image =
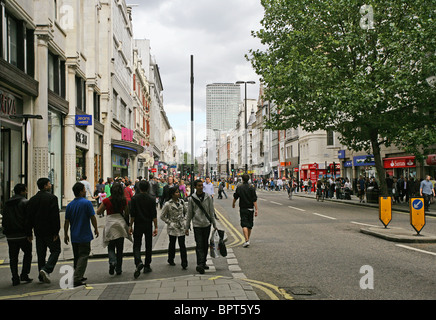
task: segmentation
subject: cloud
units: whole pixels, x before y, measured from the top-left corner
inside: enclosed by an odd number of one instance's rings
[[[171,125],[176,133],[179,148],[190,151],[190,137],[178,136],[190,134],[183,129],[190,120],[190,56],[194,55],[194,101],[195,115],[194,120],[197,126],[205,126],[206,84],[221,82],[234,82],[240,80],[255,80],[257,85],[248,87],[248,98],[258,98],[259,84],[259,79],[244,56],[251,49],[260,47],[259,41],[251,36],[251,31],[260,29],[260,21],[263,16],[263,9],[259,1],[227,0],[170,0],[150,1],[146,0],[134,7],[132,20],[134,37],[141,39],[150,39],[151,51],[159,66],[164,89],[164,107]],[[189,141],[188,147],[179,145],[179,141]]]

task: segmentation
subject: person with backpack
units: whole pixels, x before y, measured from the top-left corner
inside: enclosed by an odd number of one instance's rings
[[[167,225],[167,232],[169,237],[168,256],[168,263],[172,266],[176,266],[174,261],[176,249],[175,250],[176,241],[177,239],[180,248],[181,264],[185,271],[188,265],[187,255],[187,251],[185,243],[185,226],[187,210],[184,200],[180,198],[181,192],[177,187],[171,187],[169,190],[170,200],[166,202],[162,210],[161,218]]]

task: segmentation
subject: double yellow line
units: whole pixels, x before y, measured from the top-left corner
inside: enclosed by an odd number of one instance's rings
[[[290,295],[283,289],[271,284],[255,280],[243,278],[241,280],[248,282],[254,287],[259,289],[263,291],[271,300],[280,300],[279,296],[282,296],[286,300],[293,300],[293,297]],[[229,247],[229,248],[238,246],[242,245],[245,241],[244,236],[233,226],[229,220],[225,218],[223,214],[216,209],[214,209],[221,222],[226,228],[228,233],[232,236],[233,242],[225,246]]]

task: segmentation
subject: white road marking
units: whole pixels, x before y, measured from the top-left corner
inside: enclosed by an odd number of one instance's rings
[[[302,212],[306,211],[306,210],[294,207],[290,206],[287,207],[293,209],[300,211],[304,211]]]
[[[337,220],[337,219],[332,217],[316,213],[312,213],[315,215],[329,219],[333,220]]]
[[[282,206],[282,204],[277,202],[271,201],[269,202],[271,203]]]
[[[419,252],[428,254],[436,256],[436,253],[423,250],[407,246],[406,245],[396,244],[396,246],[411,250]]]

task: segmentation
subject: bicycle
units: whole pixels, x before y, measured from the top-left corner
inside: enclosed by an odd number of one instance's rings
[[[321,201],[324,201],[325,195],[324,190],[322,188],[318,188],[316,192],[316,200],[319,201],[321,197]]]

